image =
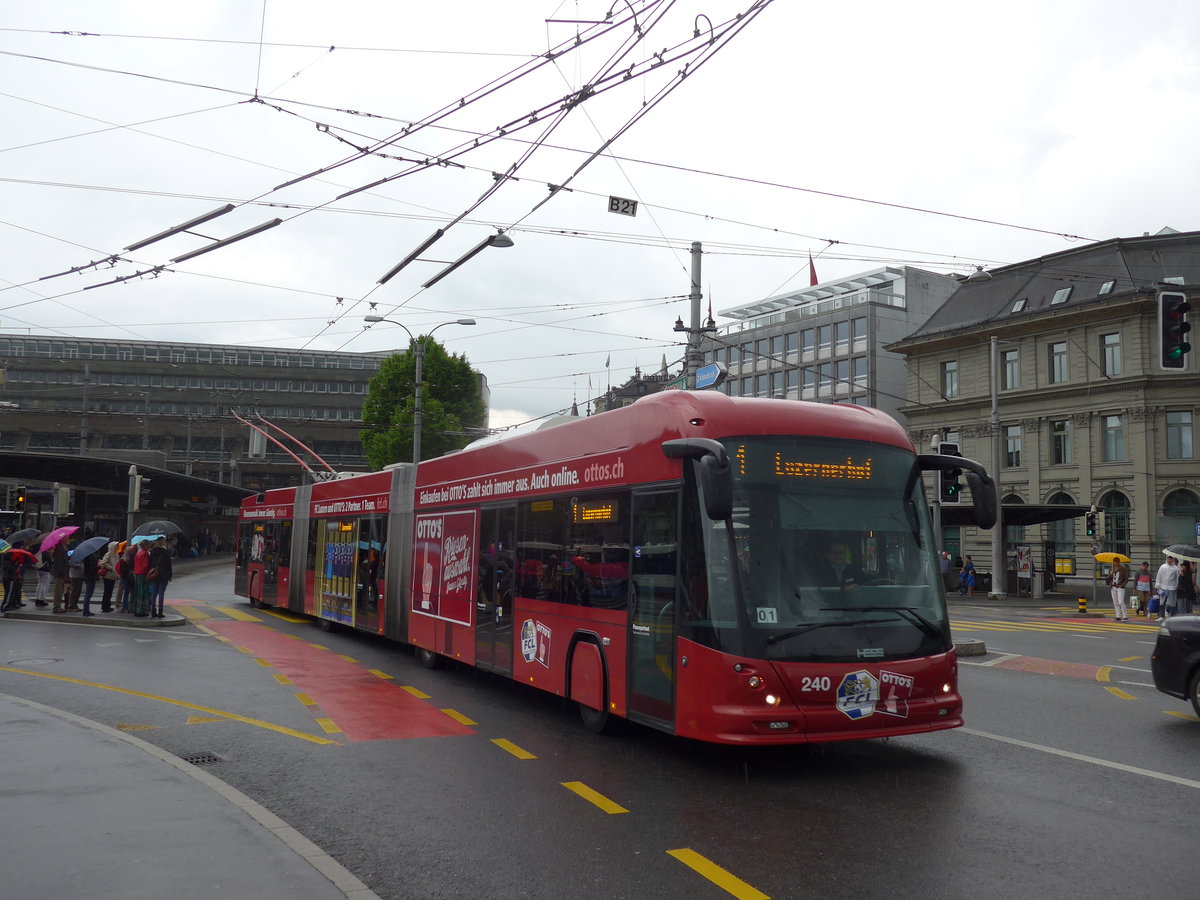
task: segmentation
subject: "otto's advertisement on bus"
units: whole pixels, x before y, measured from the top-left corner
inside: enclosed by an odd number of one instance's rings
[[[412,571],[413,575],[412,612],[467,625],[472,625],[474,574],[475,511],[464,511],[441,514],[426,514],[416,516]]]

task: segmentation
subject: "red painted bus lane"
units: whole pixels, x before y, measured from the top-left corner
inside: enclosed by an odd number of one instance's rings
[[[1028,672],[1095,680],[1100,667],[1095,665],[1082,664],[1024,656],[1020,656],[996,663],[993,667]]]
[[[359,665],[257,623],[234,621],[208,621],[207,628],[265,661],[287,678],[335,723],[349,742],[475,734],[475,730],[463,725],[389,681],[382,680]]]

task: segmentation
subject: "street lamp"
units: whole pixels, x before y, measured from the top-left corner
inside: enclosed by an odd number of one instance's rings
[[[412,459],[414,466],[420,462],[421,454],[422,408],[422,383],[425,348],[424,338],[445,325],[455,324],[469,326],[475,325],[476,321],[471,318],[463,318],[438,324],[429,330],[428,335],[424,335],[420,338],[415,338],[410,330],[401,322],[380,316],[369,315],[364,317],[364,322],[373,323],[385,322],[400,326],[410,338],[410,343],[415,345],[415,376],[413,426],[413,450]]]

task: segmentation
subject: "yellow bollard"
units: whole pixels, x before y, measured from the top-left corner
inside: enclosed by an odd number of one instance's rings
[[[1078,597],[1078,614],[1083,615],[1087,614],[1086,600],[1087,599],[1082,595]]]

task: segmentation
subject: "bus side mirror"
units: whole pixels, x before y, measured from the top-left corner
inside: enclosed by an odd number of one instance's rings
[[[684,438],[662,442],[662,451],[667,458],[697,459],[700,485],[704,496],[705,512],[710,519],[723,522],[732,516],[732,469],[724,446],[715,440],[704,438]]]

